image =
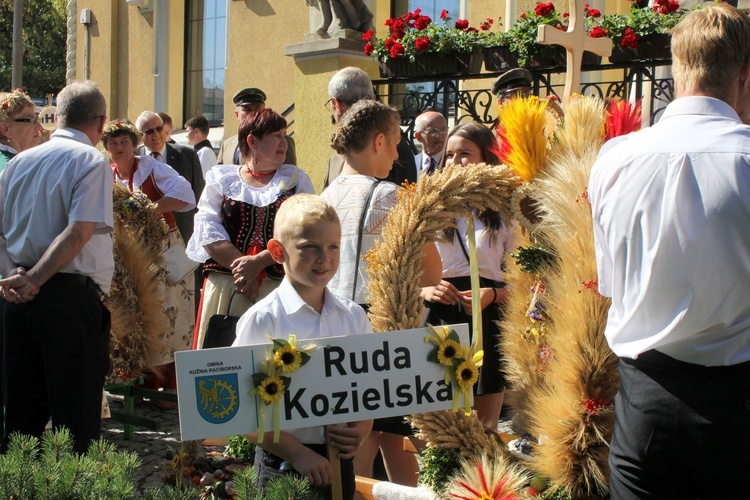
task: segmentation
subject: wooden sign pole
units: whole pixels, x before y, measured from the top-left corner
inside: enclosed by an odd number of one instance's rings
[[[332,491],[332,500],[343,500],[342,481],[342,476],[339,455],[339,449],[332,446],[327,445],[328,458],[332,468],[333,478],[331,485]]]
[[[567,63],[566,80],[562,102],[563,107],[567,106],[571,95],[580,91],[581,81],[581,68],[584,51],[589,51],[604,57],[610,56],[612,49],[612,40],[608,38],[591,38],[586,33],[582,16],[585,12],[579,6],[578,0],[569,0],[569,23],[567,31],[563,32],[549,25],[543,25],[538,27],[538,42],[542,44],[557,44],[567,49]]]

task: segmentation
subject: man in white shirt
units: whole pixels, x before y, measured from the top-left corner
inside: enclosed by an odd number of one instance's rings
[[[619,356],[620,387],[615,400],[615,427],[610,448],[611,498],[744,498],[750,483],[750,313],[750,128],[742,123],[750,121],[750,18],[724,2],[691,12],[672,32],[673,72],[677,99],[668,106],[657,125],[606,144],[591,172],[588,191],[593,214],[600,294],[612,297],[605,333],[612,350]],[[721,484],[732,484],[731,489],[716,490]]]
[[[188,142],[194,149],[199,159],[203,173],[204,179],[206,174],[211,168],[217,164],[217,157],[214,151],[211,142],[207,139],[210,129],[209,120],[204,116],[198,115],[189,119],[185,124],[185,129],[187,134]]]
[[[0,281],[0,292],[5,300],[5,367],[6,428],[2,448],[7,449],[9,436],[15,432],[41,437],[50,416],[54,427],[66,427],[72,432],[75,452],[84,454],[90,442],[100,437],[101,399],[105,376],[109,370],[109,344],[110,316],[99,297],[109,291],[114,265],[111,232],[113,228],[113,176],[107,160],[94,146],[100,140],[106,120],[106,100],[93,82],[78,82],[65,87],[57,97],[57,129],[47,143],[20,153],[10,162],[0,178],[0,273],[10,277]]]
[[[445,118],[441,113],[434,111],[428,111],[419,115],[415,121],[415,127],[414,138],[422,145],[422,152],[414,156],[417,169],[417,178],[423,174],[431,175],[439,166],[442,157],[447,135],[448,128]]]

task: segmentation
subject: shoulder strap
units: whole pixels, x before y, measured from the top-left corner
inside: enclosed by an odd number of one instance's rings
[[[371,185],[366,195],[361,213],[357,237],[357,250],[355,262],[354,278],[352,292],[352,300],[355,300],[358,277],[358,272],[361,254],[361,247],[366,215],[375,189],[381,181],[377,178]]]
[[[457,239],[461,248],[462,251],[466,258],[467,262],[471,263],[470,262],[470,258],[468,254],[468,252],[466,248],[459,230],[457,227],[454,235]]]

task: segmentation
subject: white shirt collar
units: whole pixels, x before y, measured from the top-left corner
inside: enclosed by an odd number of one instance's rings
[[[734,120],[741,124],[741,120],[735,110],[725,102],[719,99],[703,96],[688,96],[679,98],[668,105],[662,116],[662,120],[665,119],[682,115],[708,115],[719,116]]]
[[[86,134],[79,130],[71,128],[60,128],[51,134],[51,139],[60,138],[71,139],[84,144],[91,146],[93,146],[90,139]]]
[[[278,297],[287,315],[291,315],[297,312],[302,308],[306,308],[310,311],[318,314],[315,310],[304,301],[289,281],[285,278],[280,285],[278,289]],[[324,303],[320,316],[325,316],[331,313],[338,304],[338,299],[326,287]]]

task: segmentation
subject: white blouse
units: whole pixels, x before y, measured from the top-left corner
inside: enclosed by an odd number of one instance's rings
[[[342,231],[339,269],[328,285],[329,289],[338,296],[352,299],[352,292],[354,285],[359,224],[366,195],[375,179],[364,175],[341,175],[336,178],[320,196],[335,208],[341,222]],[[355,297],[355,302],[362,304],[367,302],[366,286],[369,281],[366,262],[361,258],[381,239],[382,228],[388,215],[398,201],[398,192],[400,187],[390,182],[384,181],[379,184],[373,193],[365,220],[362,238]]]
[[[281,193],[296,186],[295,194],[304,193],[314,194],[315,190],[309,177],[305,172],[296,166],[285,164],[278,169],[269,183],[263,187],[253,187],[244,182],[240,175],[240,165],[218,165],[207,172],[205,188],[198,203],[198,212],[195,216],[193,234],[187,245],[187,256],[192,260],[198,262],[206,262],[210,257],[203,247],[218,241],[232,241],[222,223],[221,209],[224,197],[250,204],[257,207],[267,206],[275,202]]]
[[[195,196],[188,180],[178,174],[173,168],[166,164],[162,163],[147,155],[139,156],[138,168],[133,175],[133,189],[138,190],[152,173],[156,187],[167,197],[177,199],[189,204],[178,212],[185,212],[191,210],[196,206]],[[123,179],[116,173],[115,178],[115,182],[129,189],[129,184],[128,179]]]
[[[477,247],[477,258],[480,276],[497,281],[504,281],[501,266],[506,256],[515,249],[515,232],[512,227],[504,222],[494,238],[490,240],[490,232],[485,230],[485,226],[480,219],[474,216],[475,236]],[[436,245],[442,261],[442,278],[448,278],[470,276],[470,268],[468,260],[456,236],[450,243],[439,241]],[[467,218],[459,218],[457,222],[458,228],[458,234],[464,246],[468,254]]]

